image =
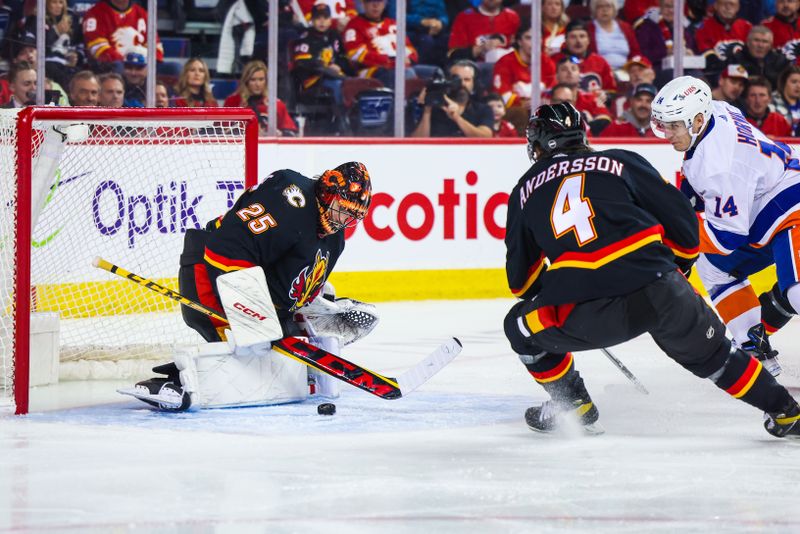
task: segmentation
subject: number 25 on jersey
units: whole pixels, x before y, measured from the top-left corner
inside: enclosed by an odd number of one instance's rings
[[[589,199],[583,196],[585,174],[582,173],[566,177],[561,184],[557,193],[551,212],[551,223],[554,234],[557,239],[572,231],[574,232],[578,245],[582,246],[596,239],[597,235],[592,221],[595,215]]]
[[[260,234],[266,231],[270,228],[277,226],[277,223],[270,213],[265,213],[265,209],[260,203],[255,203],[237,211],[236,214],[243,222],[248,222],[247,226],[253,234]]]

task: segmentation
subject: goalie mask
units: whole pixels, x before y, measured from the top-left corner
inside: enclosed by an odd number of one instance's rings
[[[537,159],[549,157],[566,149],[583,148],[588,149],[585,126],[581,113],[570,103],[564,102],[556,104],[540,106],[530,119],[526,131],[528,146],[528,154],[532,163],[536,163]]]
[[[320,237],[335,233],[344,228],[353,227],[366,216],[371,200],[371,181],[367,170],[363,163],[357,162],[347,162],[331,170],[327,170],[316,182],[316,194],[320,217]]]

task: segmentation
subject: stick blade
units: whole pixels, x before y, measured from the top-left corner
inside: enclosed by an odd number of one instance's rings
[[[448,341],[439,346],[435,351],[419,362],[413,367],[398,377],[396,381],[403,396],[408,394],[415,390],[431,378],[440,371],[459,355],[462,349],[462,344],[457,338],[453,337]]]

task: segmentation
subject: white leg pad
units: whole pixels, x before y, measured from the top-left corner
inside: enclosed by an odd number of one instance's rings
[[[203,408],[213,408],[280,404],[305,400],[308,396],[308,384],[306,366],[277,353],[270,351],[265,354],[258,354],[252,351],[240,356],[232,353],[227,343],[220,342],[201,345],[180,350],[176,355],[175,362],[181,372],[181,380],[185,391],[192,387],[193,405]]]
[[[261,267],[253,267],[224,274],[217,278],[217,287],[221,302],[230,326],[232,334],[231,339],[236,353],[244,355],[253,351],[262,354],[266,353],[270,346],[270,342],[283,337],[283,333],[267,284],[264,272]]]
[[[340,394],[340,380],[309,367],[308,370],[308,382],[314,385],[314,391],[313,395],[316,397],[338,398]],[[321,337],[309,337],[309,343],[338,356],[341,352],[341,339],[329,336]]]

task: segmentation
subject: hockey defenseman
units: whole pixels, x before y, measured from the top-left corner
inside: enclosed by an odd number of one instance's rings
[[[700,211],[700,258],[697,264],[697,271],[716,308],[738,345],[758,358],[773,375],[779,375],[781,367],[767,336],[787,323],[800,305],[800,197],[800,163],[787,145],[770,139],[748,121],[737,108],[720,101],[713,101],[708,85],[700,79],[686,76],[671,81],[660,90],[653,103],[651,126],[657,136],[668,139],[676,150],[684,153],[682,189],[695,199],[696,210]],[[773,264],[777,267],[778,282],[771,290],[757,297],[747,277]]]
[[[767,414],[766,429],[775,436],[800,436],[800,406],[753,356],[731,345],[721,321],[683,276],[696,260],[699,241],[697,220],[688,199],[666,182],[642,156],[625,150],[592,151],[588,146],[582,116],[570,103],[540,106],[527,127],[528,150],[533,164],[513,190],[509,200],[506,241],[508,282],[515,296],[522,298],[509,312],[503,325],[510,344],[534,379],[543,386],[552,399],[525,412],[526,423],[533,431],[552,432],[569,416],[575,416],[587,432],[597,432],[598,412],[575,365],[571,351],[595,349],[618,344],[648,331],[666,355],[697,376],[708,379],[734,397],[763,410]]]
[[[274,172],[262,184],[246,191],[226,214],[208,223],[205,230],[187,230],[180,262],[179,283],[181,295],[225,314],[228,323],[221,322],[183,305],[183,320],[209,343],[177,350],[174,362],[153,369],[166,376],[139,382],[133,390],[122,391],[163,409],[184,410],[188,408],[272,404],[302,400],[309,395],[310,385],[320,396],[337,397],[338,385],[334,378],[270,351],[270,341],[286,336],[306,336],[316,345],[337,355],[340,342],[349,343],[368,333],[378,321],[374,306],[349,299],[335,299],[322,293],[327,280],[345,246],[344,229],[357,224],[367,213],[371,199],[371,183],[367,168],[360,162],[347,162],[313,180],[289,169]]]

